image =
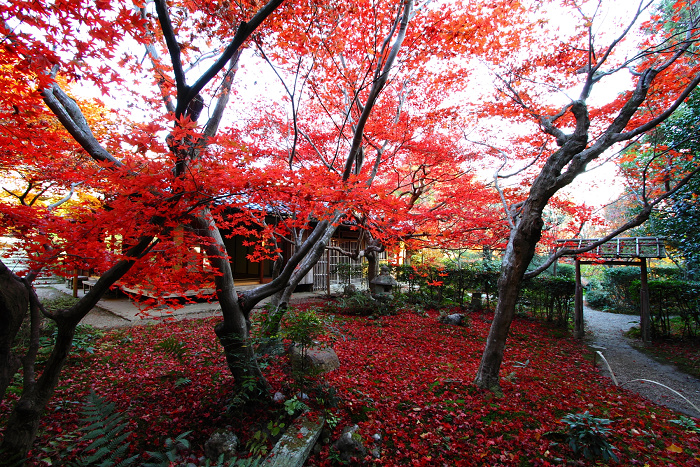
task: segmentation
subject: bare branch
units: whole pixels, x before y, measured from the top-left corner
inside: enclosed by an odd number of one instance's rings
[[[66,129],[92,158],[100,162],[110,162],[116,167],[123,167],[122,163],[111,155],[97,140],[91,130],[88,123],[76,102],[65,93],[57,83],[53,83],[50,87],[42,91],[42,95],[46,104],[52,111]]]
[[[378,62],[376,78],[373,84],[361,115],[358,120],[351,148],[347,159],[343,176],[343,180],[347,181],[351,174],[353,165],[356,165],[356,173],[359,173],[358,162],[361,156],[361,144],[363,140],[364,128],[374,105],[385,85],[390,71],[395,61],[406,34],[413,4],[413,0],[404,0],[403,7],[403,12],[398,30],[397,36],[382,68],[379,74],[380,66]],[[388,40],[393,35],[394,27],[392,27],[391,35],[386,36]],[[399,19],[397,15],[397,23]]]
[[[262,23],[267,18],[282,4],[284,0],[270,0],[267,4],[260,9],[249,22],[241,22],[234,37],[217,61],[207,70],[203,73],[200,77],[191,87],[188,91],[187,95],[181,103],[178,98],[178,105],[176,109],[176,115],[181,115],[187,107],[189,101],[193,99],[219,71],[223,69],[236,52],[248,38]]]
[[[187,87],[186,78],[182,64],[180,54],[181,50],[175,34],[165,0],[155,0],[156,11],[161,28],[170,56],[176,83],[178,104],[187,97],[188,85]]]

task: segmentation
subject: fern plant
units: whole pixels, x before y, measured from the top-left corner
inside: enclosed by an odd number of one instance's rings
[[[187,350],[184,343],[178,340],[177,338],[170,336],[159,342],[155,345],[155,349],[163,352],[178,360],[182,360],[186,356]]]
[[[132,433],[126,429],[128,425],[124,420],[123,413],[116,411],[115,404],[110,402],[91,391],[82,410],[81,422],[87,426],[79,431],[83,431],[83,435],[78,441],[89,441],[88,445],[82,450],[85,455],[72,465],[76,467],[88,466],[111,467],[123,467],[131,465],[137,460],[139,456],[126,457],[130,444],[127,440]]]
[[[186,437],[192,431],[188,431],[181,434],[174,439],[168,438],[165,442],[166,452],[155,452],[147,451],[147,453],[150,457],[149,462],[142,464],[142,467],[168,467],[177,463],[177,461],[181,460],[180,452],[190,448],[190,444]]]

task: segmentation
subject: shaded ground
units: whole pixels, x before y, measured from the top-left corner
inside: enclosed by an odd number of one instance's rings
[[[133,324],[130,321],[104,309],[99,307],[94,307],[83,320],[82,323],[101,329],[107,329],[127,327]],[[55,287],[46,286],[36,288],[37,294],[41,300],[51,299],[66,295],[69,292],[61,290],[66,287],[57,286]]]
[[[110,296],[103,297],[84,319],[82,323],[101,329],[121,328],[158,322],[164,320],[175,320],[201,318],[213,316],[221,316],[221,311],[218,302],[205,302],[189,304],[175,309],[164,306],[144,312],[141,306],[123,295],[118,297]],[[41,286],[36,288],[39,298],[43,300],[59,297],[63,295],[72,295],[72,290],[60,284]],[[321,295],[314,293],[295,293],[291,303],[322,298]],[[269,299],[260,302],[256,307],[262,307]],[[78,289],[78,297],[83,297],[83,291]],[[243,290],[245,286],[238,289]]]
[[[596,350],[600,350],[609,364],[619,384],[628,389],[636,392],[649,400],[690,416],[700,417],[700,412],[696,411],[690,404],[667,389],[653,383],[633,381],[639,379],[645,379],[655,381],[671,388],[680,393],[700,408],[700,381],[680,371],[673,366],[660,363],[635,349],[631,344],[631,340],[623,335],[633,326],[639,326],[639,316],[608,313],[585,307],[584,312],[588,343]],[[599,365],[603,374],[610,376],[608,369],[599,361]]]

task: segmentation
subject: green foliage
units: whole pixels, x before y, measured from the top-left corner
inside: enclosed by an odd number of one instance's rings
[[[324,321],[320,317],[315,308],[310,308],[303,310],[293,310],[285,315],[283,322],[282,335],[299,348],[300,355],[298,364],[293,365],[292,375],[300,387],[302,393],[309,377],[309,370],[307,367],[306,357],[309,349],[313,346],[316,339],[325,333]]]
[[[447,305],[467,306],[467,301],[470,297],[470,292],[476,292],[484,294],[489,299],[496,296],[496,286],[499,274],[499,264],[489,261],[462,263],[452,267],[441,267],[422,264],[395,267],[396,278],[400,283],[408,284],[408,288],[401,298],[411,304],[416,304],[426,309],[437,308]]]
[[[589,306],[595,309],[601,310],[605,309],[609,307],[611,303],[608,292],[602,289],[598,288],[599,289],[591,289],[586,292],[586,300]]]
[[[337,425],[342,421],[342,417],[339,416],[328,411],[325,415],[325,421],[328,426],[331,430],[334,430]]]
[[[286,424],[282,422],[279,422],[269,421],[267,427],[270,433],[273,437],[277,437],[281,434],[283,429],[285,428]]]
[[[246,450],[254,456],[266,456],[269,451],[270,440],[270,436],[266,431],[262,430],[257,430],[251,437],[248,441],[246,445]]]
[[[365,274],[364,269],[366,268],[362,264],[344,263],[338,263],[330,272],[337,274],[340,280],[343,285],[347,286],[351,284],[353,279],[363,277]]]
[[[79,323],[76,327],[72,344],[72,350],[76,352],[84,352],[92,354],[95,350],[94,343],[104,336],[104,332],[89,325]],[[40,348],[39,353],[45,355],[51,352],[58,332],[56,325],[53,321],[48,321],[42,330],[40,340]],[[77,303],[80,299],[67,295],[62,295],[55,298],[44,300],[43,305],[48,312],[54,313],[59,310],[68,309]],[[29,326],[27,322],[26,328],[23,332],[21,340],[28,342],[29,336]]]
[[[654,280],[648,282],[652,338],[669,337],[675,334],[684,337],[693,337],[697,335],[700,329],[700,282],[694,282],[675,280]],[[639,300],[641,284],[638,279],[630,285],[630,291],[635,300]],[[678,324],[674,324],[674,319]]]
[[[337,300],[333,311],[344,314],[364,316],[370,315],[374,313],[377,306],[376,302],[369,293],[363,292],[356,292],[341,297]]]
[[[310,409],[305,403],[301,401],[296,397],[286,400],[284,404],[285,410],[289,416],[293,416],[298,413],[303,412]]]
[[[697,426],[694,420],[688,417],[684,416],[680,416],[680,419],[670,420],[670,422],[678,425],[682,427],[687,431],[693,433],[700,434],[700,427]]]
[[[535,316],[543,318],[549,322],[553,322],[562,327],[567,326],[571,318],[572,314],[575,292],[575,281],[566,278],[555,276],[542,275],[528,280],[523,283],[520,299],[521,306],[526,305]]]
[[[81,451],[85,454],[73,465],[78,466],[85,466],[98,465],[102,467],[118,467],[132,465],[139,456],[126,457],[130,444],[127,440],[133,432],[127,430],[127,424],[122,413],[115,410],[115,405],[91,391],[82,410],[81,422],[86,426],[81,429],[83,436],[77,441],[90,443]]]
[[[604,461],[612,460],[617,462],[618,458],[613,451],[614,447],[606,440],[610,430],[607,426],[611,423],[611,420],[593,417],[587,410],[583,413],[570,413],[560,420],[568,425],[567,438],[568,443],[575,455],[583,455],[587,460],[600,459]]]
[[[570,264],[562,263],[557,265],[557,272],[556,276],[562,278],[573,280],[575,279],[575,266]]]
[[[299,345],[304,349],[310,347],[316,339],[324,333],[324,322],[319,316],[315,308],[310,308],[303,310],[293,310],[285,315],[283,322],[282,334],[287,339]]]
[[[665,237],[669,255],[674,258],[674,262],[682,263],[685,267],[688,276],[683,279],[700,280],[700,231],[697,227],[700,223],[700,178],[695,176],[690,182],[668,198],[668,202],[659,205],[645,225],[645,234]],[[639,167],[654,167],[653,160],[661,154],[669,159],[656,170],[673,170],[679,173],[688,172],[697,166],[700,153],[700,93],[696,89],[684,104],[679,107],[670,118],[663,123],[653,132],[644,138],[645,145],[631,148],[635,152],[634,163]],[[682,158],[676,157],[672,162],[666,154],[685,153]]]
[[[170,438],[166,439],[165,444],[165,451],[159,452],[146,451],[150,458],[148,462],[141,464],[144,467],[166,467],[178,465],[193,465],[187,463],[184,455],[190,448],[190,443],[186,438],[191,432],[188,431],[181,434],[174,439]],[[207,459],[204,465],[206,467],[258,467],[263,465],[263,460],[260,456],[243,459],[236,458],[225,460],[223,453],[215,463]]]
[[[187,352],[185,344],[174,337],[170,336],[159,342],[154,346],[155,349],[163,352],[170,356],[179,360],[183,359]]]
[[[630,267],[617,267],[604,269],[604,278],[602,286],[607,292],[610,301],[610,305],[618,311],[638,311],[639,307],[638,297],[632,292],[631,287],[632,283],[640,277],[640,267],[628,266]]]
[[[54,298],[44,300],[42,303],[45,309],[50,313],[54,313],[60,310],[68,309],[75,305],[80,299],[66,294],[63,294]]]
[[[170,438],[166,439],[165,444],[166,451],[162,452],[155,452],[147,451],[147,453],[150,457],[148,463],[144,463],[142,467],[168,467],[174,464],[179,460],[181,460],[181,452],[190,449],[190,444],[186,437],[192,432],[188,431],[179,435],[174,439]]]
[[[259,456],[255,457],[240,459],[232,459],[225,463],[221,458],[218,464],[210,464],[214,467],[261,467],[264,463],[264,459]],[[207,462],[204,467],[211,465]]]
[[[685,271],[677,266],[660,266],[658,267],[653,267],[649,268],[649,279],[654,280],[685,280]]]

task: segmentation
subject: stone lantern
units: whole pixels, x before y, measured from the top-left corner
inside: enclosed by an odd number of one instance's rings
[[[380,274],[373,279],[370,283],[372,287],[372,296],[377,299],[384,300],[393,299],[392,291],[394,286],[398,285],[398,283],[389,273],[389,266],[382,266],[381,269]]]

